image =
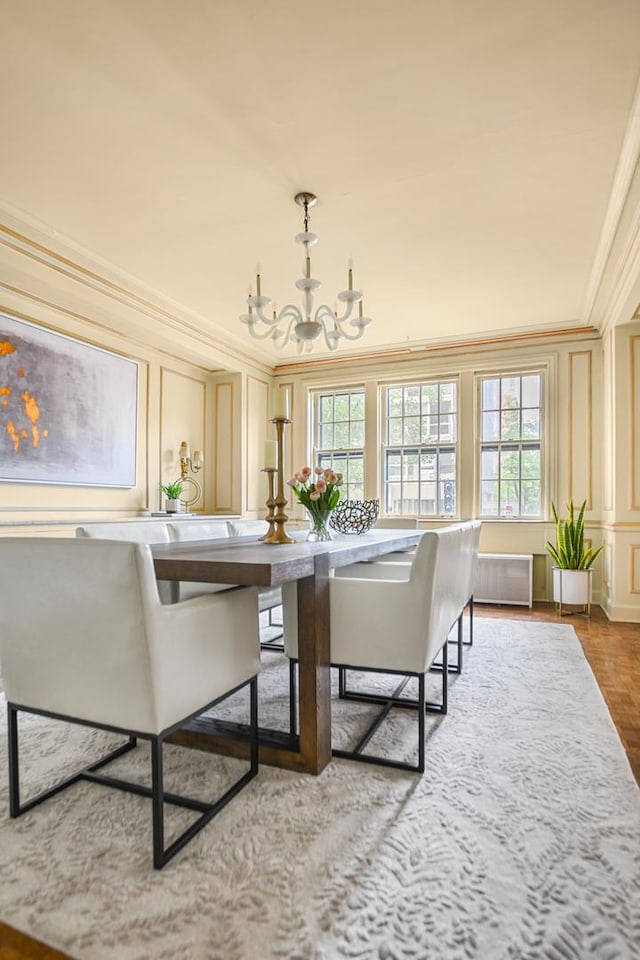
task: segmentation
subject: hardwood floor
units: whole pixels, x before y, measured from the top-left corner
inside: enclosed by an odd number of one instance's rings
[[[484,604],[476,606],[477,617],[495,617],[524,620],[541,620],[571,624],[575,629],[609,709],[637,780],[640,785],[640,624],[610,623],[599,608],[592,607],[590,620],[578,614],[559,618],[553,604],[536,603],[532,610],[525,607],[496,606]],[[0,960],[74,960],[66,955],[34,940],[0,922]]]

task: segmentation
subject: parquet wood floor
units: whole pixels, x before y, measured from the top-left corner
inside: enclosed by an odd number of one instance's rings
[[[637,780],[640,785],[640,624],[610,623],[599,608],[592,607],[590,620],[577,614],[559,618],[553,604],[536,603],[532,610],[522,607],[495,606],[484,604],[476,606],[477,616],[538,620],[570,623],[575,629],[609,709]],[[0,923],[0,960],[74,960],[66,955],[22,934],[5,924]]]

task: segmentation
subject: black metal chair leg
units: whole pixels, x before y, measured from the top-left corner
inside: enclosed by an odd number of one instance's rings
[[[9,763],[10,817],[15,818],[20,814],[19,765],[18,742],[18,721],[17,710],[12,704],[8,704],[8,739]]]
[[[464,642],[466,646],[473,646],[473,630],[474,608],[474,600],[473,595],[469,598],[468,604],[469,612],[469,640]]]
[[[424,774],[425,766],[425,720],[426,708],[425,685],[425,674],[423,673],[418,676],[418,699],[419,703],[418,712],[418,735],[419,739],[418,760],[418,771]],[[442,674],[446,679],[446,669]]]
[[[463,662],[463,612],[461,612],[457,622],[457,653],[458,661],[457,665],[458,669],[457,672],[462,674]]]
[[[448,643],[445,643],[443,647],[442,676],[442,706],[441,713],[446,714],[448,710]]]
[[[155,868],[160,869],[165,865],[164,839],[163,774],[162,740],[158,737],[153,737],[151,741],[152,789],[152,818],[153,840],[153,859]]]

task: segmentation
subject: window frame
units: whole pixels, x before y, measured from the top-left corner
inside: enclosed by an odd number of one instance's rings
[[[404,517],[437,521],[442,520],[455,520],[460,518],[460,435],[461,431],[460,412],[460,401],[461,395],[459,374],[440,374],[434,376],[396,380],[380,383],[379,421],[380,429],[379,455],[380,459],[379,484],[381,507],[381,515],[385,517]],[[455,510],[451,512],[439,512],[427,514],[422,512],[393,514],[387,513],[387,484],[394,481],[388,481],[386,475],[388,454],[393,451],[399,451],[401,455],[416,452],[418,457],[435,452],[437,459],[437,472],[436,485],[440,484],[440,452],[448,452],[452,448],[455,461]],[[455,412],[444,414],[455,418],[455,440],[431,442],[388,444],[388,391],[392,389],[415,387],[435,386],[439,388],[441,384],[451,384],[455,386]],[[443,415],[439,408],[437,416],[439,420]],[[437,490],[438,504],[440,501],[439,489]]]
[[[548,416],[551,379],[548,364],[524,365],[520,366],[488,370],[477,370],[474,375],[476,404],[475,431],[476,463],[475,496],[475,516],[483,522],[494,522],[539,523],[547,520],[547,509],[549,482],[548,471],[548,458],[550,426]],[[499,453],[503,445],[516,445],[521,453],[523,448],[532,443],[539,444],[540,460],[539,494],[540,500],[540,512],[536,514],[503,515],[499,512],[491,515],[482,513],[482,453],[484,448],[496,445]],[[540,396],[539,415],[540,435],[538,440],[523,439],[522,434],[518,440],[482,440],[482,420],[484,412],[482,394],[484,381],[494,379],[521,378],[535,375],[540,377]],[[523,480],[520,461],[519,485]],[[525,409],[520,403],[519,410]],[[502,481],[498,475],[498,485]]]
[[[320,463],[322,457],[330,456],[333,469],[344,474],[344,491],[340,499],[355,499],[349,495],[349,488],[357,485],[362,487],[362,494],[359,499],[365,499],[366,466],[367,456],[366,444],[367,410],[367,392],[364,384],[344,384],[346,385],[319,387],[311,389],[311,453],[312,467]],[[363,442],[361,447],[335,447],[327,448],[320,445],[320,432],[324,421],[321,420],[321,397],[333,396],[334,400],[336,396],[347,394],[350,398],[354,394],[362,394],[362,403],[363,413],[362,420]],[[350,455],[361,456],[362,466],[362,481],[349,481],[348,471],[339,470],[339,465],[334,465],[334,457],[344,456],[348,461]],[[337,421],[349,423],[357,422],[349,417],[348,421]],[[336,424],[335,418],[331,423]],[[351,413],[351,400],[349,404]]]

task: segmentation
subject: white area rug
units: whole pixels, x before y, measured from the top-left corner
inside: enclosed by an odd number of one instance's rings
[[[428,717],[427,770],[423,777],[337,760],[318,778],[262,767],[258,777],[161,873],[151,869],[150,801],[90,784],[78,784],[15,821],[8,820],[5,723],[0,737],[0,917],[80,960],[335,960],[539,960],[629,960],[640,955],[640,794],[592,674],[571,626],[477,618],[475,646],[467,653],[464,673],[450,682],[450,714],[445,718]],[[97,757],[113,737],[32,717],[21,720],[24,786],[41,788],[53,781],[63,765]],[[235,761],[177,748],[167,748],[168,786],[206,797],[220,787],[219,768],[236,773]],[[274,693],[287,680],[280,658],[268,653],[262,679],[265,716],[285,711],[286,699]],[[381,738],[409,756],[414,748],[416,717],[408,713]],[[119,770],[148,779],[147,750],[143,746],[117,764]],[[168,807],[168,825],[181,825],[190,814]],[[336,715],[359,708],[339,704]]]

